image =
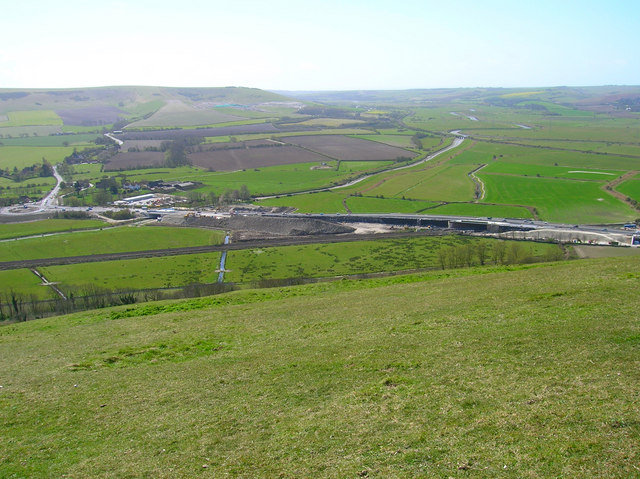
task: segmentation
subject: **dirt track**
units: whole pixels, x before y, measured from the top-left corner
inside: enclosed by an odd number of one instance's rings
[[[334,234],[292,237],[234,242],[227,245],[215,245],[144,251],[99,254],[93,255],[38,259],[4,262],[0,262],[0,270],[5,270],[95,262],[125,260],[151,257],[172,256],[213,252],[227,250],[237,250],[278,246],[284,246],[304,244],[350,242],[359,241],[421,236],[436,236],[452,233],[448,230],[431,230],[419,232],[403,232],[364,234],[346,234],[338,235]]]

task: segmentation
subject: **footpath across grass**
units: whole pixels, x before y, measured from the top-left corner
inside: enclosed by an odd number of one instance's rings
[[[638,419],[638,348],[639,258],[619,258],[480,270],[466,270],[362,281],[349,281],[256,291],[241,291],[209,298],[121,307],[0,327],[0,400],[3,446],[0,450],[0,476],[5,477],[336,477],[566,477],[636,478],[640,454],[640,423]]]

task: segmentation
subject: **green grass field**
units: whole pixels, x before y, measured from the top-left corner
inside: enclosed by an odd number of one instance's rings
[[[422,165],[414,168],[386,174],[381,176],[382,183],[366,190],[367,195],[378,195],[397,198],[403,197],[431,201],[468,201],[473,200],[474,184],[466,174],[474,168],[464,165],[446,165],[429,168]],[[362,187],[360,191],[366,191]]]
[[[610,223],[623,222],[636,217],[636,213],[627,205],[612,197],[600,188],[601,184],[591,181],[575,181],[563,179],[549,179],[545,178],[512,176],[506,177],[494,174],[485,174],[483,170],[478,175],[485,184],[486,192],[484,202],[536,206],[541,218],[549,221],[583,223]]]
[[[29,299],[34,296],[37,300],[49,299],[54,296],[53,290],[48,287],[41,285],[42,281],[32,272],[28,269],[11,270],[0,271],[0,302],[5,303],[10,303],[11,292],[15,292]]]
[[[92,231],[71,233],[39,238],[32,238],[16,241],[0,243],[0,261],[7,261],[96,254],[100,253],[121,252],[183,247],[216,244],[220,244],[224,237],[224,233],[219,231],[199,229],[141,226],[126,227],[110,228],[100,231]]]
[[[178,287],[184,286],[192,283],[214,283],[219,275],[215,271],[219,267],[220,253],[201,254],[102,262],[71,265],[52,266],[39,269],[48,280],[58,282],[60,288],[64,291],[68,291],[88,285],[116,290],[121,289],[144,289]]]
[[[0,475],[4,477],[246,477],[497,477],[636,478],[640,438],[637,415],[638,349],[639,258],[631,258],[579,261],[530,267],[465,270],[363,281],[346,281],[229,294],[177,302],[129,306],[9,325],[0,329],[0,355],[3,446],[0,450]]]
[[[109,224],[99,220],[78,220],[56,219],[36,221],[26,223],[0,224],[0,239],[14,238],[41,234],[52,233],[95,228],[107,227]]]
[[[28,179],[20,182],[16,182],[10,179],[4,177],[0,177],[0,197],[16,198],[22,195],[27,195],[33,198],[40,198],[50,191],[55,186],[56,182],[55,177],[37,177]]]
[[[16,138],[4,138],[0,139],[0,144],[6,146],[18,146],[41,147],[61,147],[67,144],[71,146],[81,147],[88,146],[95,146],[94,142],[98,135],[86,133],[88,134],[61,135],[47,136],[35,136]]]
[[[7,169],[12,169],[16,167],[19,169],[36,164],[42,164],[42,159],[46,158],[49,163],[54,164],[62,162],[65,157],[70,155],[73,151],[73,147],[40,147],[18,146],[0,146],[0,168]]]
[[[0,128],[5,127],[38,126],[57,126],[63,124],[62,119],[52,110],[30,110],[26,111],[12,111],[7,113],[8,121],[0,121]]]
[[[622,193],[635,200],[640,202],[640,179],[632,179],[623,182],[616,187],[616,190]]]
[[[324,277],[428,268],[440,268],[438,253],[442,248],[469,244],[473,249],[479,243],[484,243],[489,251],[497,240],[482,239],[465,236],[445,236],[441,237],[407,238],[384,240],[268,248],[258,248],[251,250],[230,251],[227,258],[225,280],[231,282],[245,282],[263,279],[310,277]],[[508,243],[508,245],[517,244],[522,248],[522,255],[534,257],[544,257],[558,249],[558,245],[534,243]]]

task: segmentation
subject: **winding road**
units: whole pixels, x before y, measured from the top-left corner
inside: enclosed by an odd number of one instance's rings
[[[392,168],[381,172],[366,174],[354,180],[337,186],[301,191],[293,193],[287,193],[267,196],[255,197],[255,200],[260,200],[285,197],[286,196],[294,196],[306,194],[331,191],[349,187],[359,183],[367,179],[384,173],[388,173],[414,167],[429,161],[461,145],[466,137],[466,135],[462,135],[459,131],[454,131],[449,133],[456,135],[451,145],[450,145],[427,156],[423,159],[411,164]]]
[[[55,178],[57,182],[54,188],[50,191],[48,195],[43,198],[39,203],[39,207],[37,211],[42,211],[48,209],[49,207],[57,205],[57,196],[61,186],[63,180],[62,176],[58,173],[57,169],[57,165],[53,165],[53,173]]]

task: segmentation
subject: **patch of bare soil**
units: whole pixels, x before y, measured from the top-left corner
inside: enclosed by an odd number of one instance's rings
[[[246,239],[291,236],[298,236],[353,233],[355,228],[321,220],[301,218],[277,218],[258,216],[246,216],[239,215],[235,216],[218,218],[212,217],[186,217],[183,225],[193,227],[204,227],[227,230],[233,232],[234,239]]]

